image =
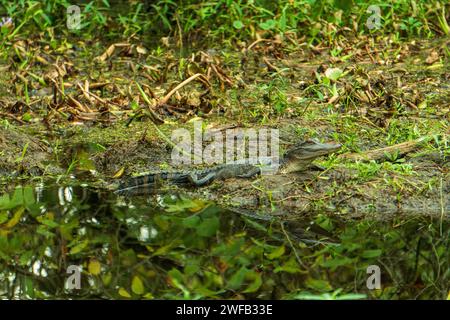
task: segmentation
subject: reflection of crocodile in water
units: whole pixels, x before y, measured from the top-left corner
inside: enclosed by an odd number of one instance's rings
[[[164,172],[151,174],[130,178],[121,184],[115,192],[119,194],[133,195],[150,193],[160,185],[162,181],[167,181],[175,185],[185,185],[199,187],[206,185],[216,180],[223,180],[233,178],[250,178],[261,173],[261,167],[250,163],[234,164],[225,164],[202,170],[197,170],[190,172]],[[342,145],[334,143],[321,143],[315,140],[308,140],[297,144],[288,150],[280,162],[279,172],[283,174],[288,173],[304,171],[308,168],[313,160],[321,156],[329,154],[339,149]]]

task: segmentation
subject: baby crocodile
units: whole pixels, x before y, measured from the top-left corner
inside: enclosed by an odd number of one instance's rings
[[[143,194],[150,193],[150,191],[158,188],[163,181],[168,181],[173,184],[182,186],[187,185],[198,187],[204,186],[216,180],[223,180],[231,178],[251,178],[261,173],[261,168],[253,164],[246,163],[238,164],[225,164],[202,170],[196,170],[192,172],[163,172],[140,176],[131,178],[121,184],[115,192],[119,194]],[[308,140],[297,144],[286,152],[280,163],[279,172],[283,174],[288,173],[304,171],[308,168],[313,160],[321,156],[329,154],[339,149],[342,145],[335,143],[321,143],[315,140]]]

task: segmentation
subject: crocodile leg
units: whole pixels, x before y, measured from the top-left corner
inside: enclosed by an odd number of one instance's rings
[[[309,169],[320,171],[324,171],[327,169],[324,167],[313,163],[309,165]]]
[[[189,175],[184,173],[174,173],[169,176],[168,176],[166,180],[175,185],[177,185],[182,186],[190,183],[192,181],[189,179]]]
[[[191,183],[198,187],[208,184],[213,181],[216,176],[216,174],[214,171],[207,174],[207,175],[200,179],[199,179],[197,175],[198,174],[192,173],[187,176]]]

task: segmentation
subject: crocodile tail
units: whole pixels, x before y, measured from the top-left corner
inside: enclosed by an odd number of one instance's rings
[[[148,191],[150,191],[146,189],[153,189],[156,179],[155,174],[148,175],[140,176],[130,178],[120,183],[118,189],[114,193],[121,195],[134,195]]]
[[[183,173],[176,173],[163,172],[159,173],[134,177],[127,180],[119,185],[119,186],[115,193],[121,195],[143,195],[152,193],[156,188],[160,185],[161,181],[167,181],[177,185],[181,185],[189,183],[188,175]]]

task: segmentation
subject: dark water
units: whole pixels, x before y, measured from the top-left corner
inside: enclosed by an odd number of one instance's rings
[[[401,298],[442,299],[447,297],[449,290],[449,221],[425,217],[391,217],[382,221],[335,218],[317,213],[303,219],[284,221],[262,219],[242,212],[236,213],[207,202],[172,194],[126,199],[104,190],[77,186],[51,186],[35,185],[18,188],[0,197],[0,298],[34,299],[39,298],[97,298],[101,299],[124,298],[192,299],[203,298],[267,299],[314,298],[368,298],[397,299]],[[367,267],[372,265],[380,267],[380,289],[369,289]],[[377,284],[371,277],[369,284]]]

